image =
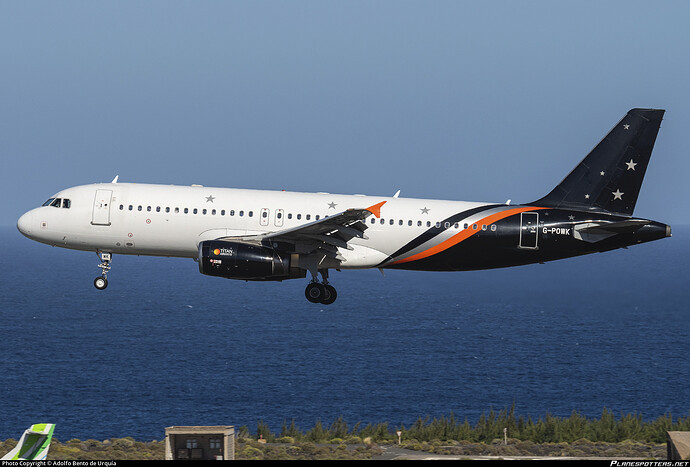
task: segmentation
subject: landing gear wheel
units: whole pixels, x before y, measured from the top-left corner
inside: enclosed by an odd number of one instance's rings
[[[306,287],[305,291],[305,295],[308,301],[315,303],[321,303],[325,295],[325,290],[323,285],[319,283],[313,282]]]
[[[103,290],[107,287],[108,283],[107,279],[102,276],[98,276],[94,281],[94,286],[99,290]]]
[[[321,303],[326,305],[331,304],[335,301],[337,297],[337,293],[335,288],[332,286],[328,284],[324,284],[324,289],[325,293],[323,298],[321,301]]]

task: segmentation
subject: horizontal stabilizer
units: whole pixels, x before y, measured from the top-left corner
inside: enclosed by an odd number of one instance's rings
[[[631,233],[646,225],[650,225],[650,221],[639,219],[632,219],[623,221],[591,225],[587,227],[578,230],[592,232],[596,231],[605,232],[609,232],[617,234],[622,233]]]
[[[596,223],[592,222],[579,224],[574,227],[574,237],[579,240],[591,243],[595,243],[618,234],[627,233],[632,233],[648,224],[652,222],[641,219],[631,219],[623,221],[607,223]]]

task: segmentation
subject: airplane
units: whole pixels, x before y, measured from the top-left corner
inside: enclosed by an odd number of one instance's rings
[[[98,290],[106,289],[113,254],[194,258],[202,274],[246,281],[279,281],[312,276],[304,292],[310,303],[332,304],[338,295],[328,280],[329,270],[381,268],[435,271],[462,271],[517,266],[612,250],[671,236],[671,226],[632,215],[665,110],[635,108],[629,111],[572,171],[546,196],[526,204],[472,202],[401,198],[397,192],[393,197],[220,188],[126,183],[117,182],[75,186],[56,193],[41,206],[22,215],[17,222],[18,231],[32,240],[58,247],[96,252],[99,256],[101,273],[93,282]]]
[[[2,457],[0,460],[44,460],[48,453],[55,426],[55,424],[45,423],[31,425],[22,435],[15,448]]]

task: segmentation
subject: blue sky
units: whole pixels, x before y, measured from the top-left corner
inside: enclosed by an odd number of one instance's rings
[[[14,225],[18,217],[64,187],[113,180],[133,182],[392,195],[400,188],[402,197],[527,203],[548,193],[631,107],[653,107],[667,110],[635,214],[673,224],[688,224],[690,145],[687,135],[690,122],[690,2],[608,1],[318,1],[0,2],[0,132],[1,182],[0,225]]]

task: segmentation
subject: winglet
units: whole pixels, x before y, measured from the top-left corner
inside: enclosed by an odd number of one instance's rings
[[[383,201],[379,203],[374,205],[367,208],[365,209],[375,215],[378,218],[380,218],[380,213],[381,207],[388,201]]]
[[[116,175],[114,179],[110,182],[113,184],[116,184],[118,182],[119,176],[120,175]]]

